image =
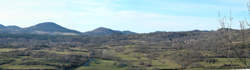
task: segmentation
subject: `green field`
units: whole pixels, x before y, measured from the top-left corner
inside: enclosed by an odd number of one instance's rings
[[[76,69],[77,70],[126,70],[126,67],[118,67],[114,65],[115,62],[114,61],[106,60],[97,60],[92,62],[91,62],[89,66],[83,66]]]

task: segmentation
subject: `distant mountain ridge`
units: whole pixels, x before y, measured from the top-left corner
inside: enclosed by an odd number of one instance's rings
[[[15,26],[6,26],[7,29],[18,30],[19,29],[23,29],[21,27]]]
[[[100,27],[94,30],[83,33],[83,35],[92,35],[96,36],[105,35],[123,35],[136,34],[135,32],[127,31],[121,31],[113,30],[108,28],[102,27]]]
[[[37,25],[26,28],[24,29],[31,30],[41,31],[50,32],[63,32],[76,33],[80,33],[80,32],[73,30],[68,29],[61,26],[53,22],[46,22],[38,24]]]
[[[4,33],[19,34],[23,34],[21,33],[28,34],[40,34],[57,35],[85,35],[94,36],[111,35],[123,35],[136,34],[135,32],[127,31],[123,31],[113,30],[108,28],[102,27],[96,29],[88,32],[82,32],[74,30],[69,29],[61,26],[53,22],[44,22],[33,26],[25,28],[23,28],[16,26],[5,26],[0,24],[0,33]]]
[[[2,29],[6,28],[4,25],[0,24],[0,29]]]

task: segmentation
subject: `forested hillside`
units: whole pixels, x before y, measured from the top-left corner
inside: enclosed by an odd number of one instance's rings
[[[27,34],[0,34],[0,69],[7,70],[75,70],[151,70],[184,69],[191,70],[198,69],[196,70],[205,69],[225,69],[244,68],[248,67],[250,60],[248,57],[250,52],[248,52],[250,45],[249,40],[250,42],[250,30],[244,30],[245,34],[243,41],[241,33],[243,32],[239,30],[227,29],[220,29],[216,31],[201,31],[197,30],[193,31],[177,32],[158,32],[139,34],[126,35],[121,34],[117,34],[100,36],[78,35],[69,36],[61,35],[49,35]],[[228,43],[227,35],[224,34],[224,31],[230,31],[230,41],[233,41]]]

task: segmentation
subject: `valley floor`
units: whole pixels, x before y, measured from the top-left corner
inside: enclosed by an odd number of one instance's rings
[[[163,56],[166,55],[173,54],[179,52],[177,51],[169,51],[161,52],[161,55],[159,55],[155,58],[151,58],[147,56],[147,54],[132,52],[134,47],[132,46],[124,46],[127,48],[121,52],[114,51],[115,48],[107,49],[105,49],[105,53],[104,52],[103,55],[108,56],[114,56],[117,58],[121,58],[118,60],[105,58],[104,56],[95,58],[93,56],[91,61],[86,66],[86,61],[81,62],[84,63],[77,66],[76,67],[72,66],[68,68],[63,66],[70,66],[72,62],[64,62],[56,61],[59,59],[55,59],[48,57],[37,57],[26,55],[21,55],[13,57],[5,57],[1,54],[0,62],[0,69],[7,70],[37,70],[35,69],[44,70],[55,70],[59,69],[72,70],[72,69],[77,70],[138,70],[136,69],[143,70],[150,70],[171,69],[182,69],[182,66],[176,62],[169,56]],[[207,58],[210,59],[217,60],[214,62],[202,61],[196,62],[194,63],[190,62],[190,68],[185,69],[187,70],[211,70],[209,69],[218,70],[223,70],[239,68],[239,69],[244,68],[246,67],[241,60],[242,59],[236,58]],[[66,57],[66,55],[87,55],[86,56],[91,52],[81,51],[84,48],[77,48],[78,50],[71,50],[60,51],[48,49],[40,50],[31,50],[30,53],[43,52],[56,55],[65,55],[64,57]],[[28,49],[22,48],[18,49],[8,48],[0,48],[0,53],[2,54],[7,53],[12,53],[16,51],[23,51]],[[247,59],[248,65],[250,62],[250,58]],[[110,54],[104,54],[108,52]],[[82,57],[84,58],[82,59],[88,59],[86,58]],[[70,48],[73,49],[77,49],[75,48]],[[191,67],[191,66],[195,66],[196,67]]]

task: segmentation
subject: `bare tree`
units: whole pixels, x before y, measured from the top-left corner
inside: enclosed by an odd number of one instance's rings
[[[221,13],[219,12],[218,14],[219,18],[219,22],[222,30],[221,31],[221,35],[224,40],[223,39],[224,43],[223,48],[226,48],[228,50],[224,53],[226,53],[227,58],[230,58],[230,54],[233,41],[232,40],[232,32],[231,28],[232,30],[233,19],[231,9],[229,13],[230,13],[230,14],[229,18],[225,17],[227,16],[221,17]],[[228,59],[231,63],[232,65],[232,60]]]
[[[246,27],[247,21],[243,20],[238,22],[240,23],[240,26],[241,30],[240,28],[241,35],[242,45],[242,47],[246,48],[246,38],[245,40],[246,36]],[[245,54],[244,64],[247,65],[247,60],[248,56],[246,55]],[[243,51],[246,53],[247,53],[247,51]]]

